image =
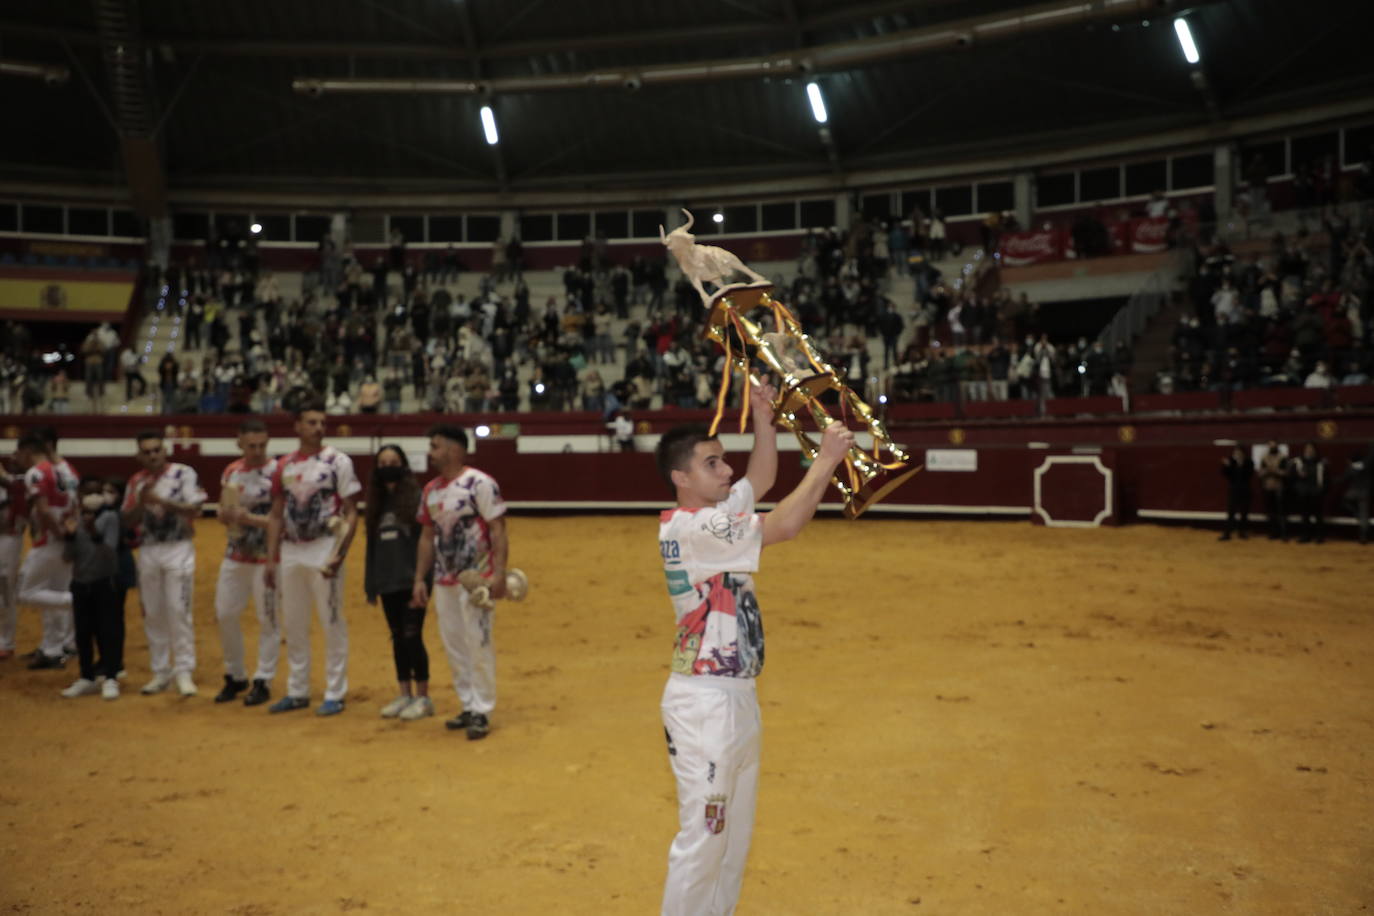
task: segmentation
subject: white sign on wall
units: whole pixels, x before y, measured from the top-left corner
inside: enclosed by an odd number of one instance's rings
[[[925,466],[928,471],[977,472],[977,451],[973,449],[928,449],[925,454]]]

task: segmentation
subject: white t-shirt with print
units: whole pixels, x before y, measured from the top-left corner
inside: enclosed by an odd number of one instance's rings
[[[172,502],[193,505],[198,509],[207,498],[204,490],[200,487],[195,470],[184,464],[168,462],[156,476],[145,470],[135,473],[128,483],[122,510],[128,512],[139,504],[143,491],[148,488],[161,499]],[[160,504],[150,504],[145,509],[139,528],[141,546],[173,543],[191,539],[194,533],[193,520],[183,513],[175,511]]]
[[[281,561],[319,567],[326,565],[332,557],[334,542],[331,520],[343,516],[344,501],[360,492],[362,488],[356,477],[351,459],[334,447],[326,445],[312,456],[296,452],[278,459],[276,471],[272,479],[272,496],[281,495],[284,500]]]
[[[417,517],[420,524],[434,527],[435,585],[457,585],[459,572],[473,568],[486,577],[492,573],[489,522],[505,514],[507,508],[496,481],[489,475],[475,468],[466,467],[453,479],[435,478],[428,482],[423,491]]]
[[[754,511],[754,491],[746,477],[732,485],[728,498],[717,505],[694,510],[681,507],[661,513],[659,543],[668,590],[678,625],[671,666],[674,673],[689,675],[747,678],[757,677],[764,662],[764,636],[752,575],[758,569],[763,540],[763,517]]]

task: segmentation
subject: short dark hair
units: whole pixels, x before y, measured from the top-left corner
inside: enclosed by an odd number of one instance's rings
[[[294,417],[298,420],[307,412],[326,412],[325,399],[320,394],[313,392],[308,392],[297,403],[293,412]]]
[[[267,426],[261,419],[255,418],[246,418],[238,425],[238,432],[240,435],[250,433],[267,432]]]
[[[430,427],[427,433],[429,437],[439,436],[461,445],[465,450],[470,448],[468,437],[466,431],[458,426],[450,424],[437,424]]]
[[[36,432],[29,432],[20,438],[17,443],[17,448],[20,450],[37,452],[46,455],[50,455],[50,448],[46,439]]]
[[[164,440],[164,433],[158,430],[152,428],[148,428],[140,431],[136,434],[135,439],[136,443],[140,443],[151,439]]]
[[[46,443],[50,449],[55,449],[60,441],[55,427],[51,425],[38,426],[33,428],[32,433],[42,438]]]
[[[685,470],[691,459],[697,444],[717,439],[704,424],[695,423],[676,426],[661,437],[655,449],[655,459],[659,473],[669,487],[676,489],[670,474],[674,470]]]

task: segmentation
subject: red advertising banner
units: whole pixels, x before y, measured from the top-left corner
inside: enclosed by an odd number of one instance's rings
[[[1138,254],[1145,253],[1156,253],[1164,251],[1168,248],[1168,236],[1170,220],[1166,217],[1148,217],[1132,219],[1123,224],[1125,246],[1125,251]]]
[[[1067,233],[1057,228],[1037,231],[1005,234],[1001,237],[1000,253],[1003,264],[1010,267],[1016,267],[1064,259],[1067,242]]]

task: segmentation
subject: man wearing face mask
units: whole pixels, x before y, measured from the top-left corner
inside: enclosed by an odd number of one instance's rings
[[[196,662],[192,609],[192,595],[196,560],[193,539],[193,522],[206,498],[195,471],[186,465],[169,461],[162,434],[152,429],[137,435],[138,459],[143,468],[128,483],[122,510],[125,524],[138,526],[141,535],[138,559],[138,573],[153,677],[140,691],[147,696],[161,692],[174,681],[181,696],[190,697],[198,693],[192,677]]]
[[[280,644],[275,590],[266,585],[267,533],[272,497],[272,477],[278,461],[267,456],[269,435],[263,421],[249,418],[239,425],[238,445],[243,456],[226,467],[222,479],[219,519],[227,527],[227,543],[216,586],[216,611],[226,671],[223,688],[214,699],[216,703],[230,702],[247,689],[244,706],[257,706],[270,698],[270,684],[276,673]],[[255,605],[259,626],[257,665],[249,688],[240,618],[251,596]]]

